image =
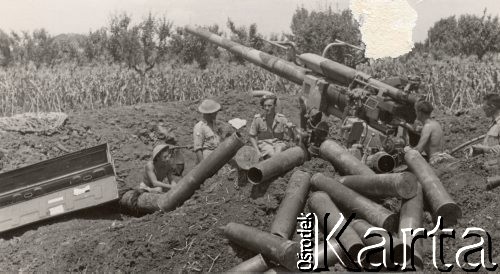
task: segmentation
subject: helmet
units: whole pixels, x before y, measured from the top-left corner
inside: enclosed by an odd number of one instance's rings
[[[171,145],[163,144],[159,144],[154,147],[152,155],[152,160],[154,161],[159,154],[165,150],[171,148]]]
[[[277,98],[278,97],[274,94],[268,94],[270,95],[265,95],[261,97],[260,104],[262,108],[264,106],[264,102],[269,99],[274,99],[275,104],[276,104]]]
[[[206,114],[214,113],[220,110],[221,109],[221,105],[215,101],[210,99],[205,99],[199,106],[198,108],[199,112]]]

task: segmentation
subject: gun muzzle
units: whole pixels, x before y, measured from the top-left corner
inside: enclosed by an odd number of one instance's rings
[[[403,262],[403,253],[402,253],[404,246],[400,245],[396,245],[401,241],[393,238],[393,242],[391,244],[391,238],[387,235],[383,235],[385,242],[384,248],[387,253],[387,260],[394,265],[392,266],[388,265],[388,269],[389,269],[395,266],[394,262]],[[360,219],[357,219],[353,221],[351,225],[366,246],[372,246],[380,243],[383,240],[379,237],[372,237],[366,238],[364,237],[367,230],[373,227],[373,226],[364,220]],[[384,250],[376,253],[372,254],[368,257],[366,257],[365,264],[370,267],[369,263],[383,263],[383,254]]]
[[[300,147],[293,147],[277,154],[266,160],[262,161],[255,165],[251,167],[248,171],[248,178],[252,184],[259,184],[270,179],[278,176],[283,174],[297,166],[301,165],[305,161],[307,157],[307,153]]]
[[[326,227],[328,231],[323,231],[326,236],[333,229],[335,225],[338,221],[340,217],[340,211],[332,201],[328,194],[322,191],[318,191],[311,194],[309,202],[309,206],[312,212],[316,213],[317,216],[319,216],[318,221],[323,228],[324,226],[324,219],[321,217],[324,216],[328,213],[330,214]],[[351,258],[357,258],[358,253],[364,246],[362,241],[356,232],[351,226],[347,226],[342,234],[339,239],[346,249],[351,256]],[[332,236],[336,238],[336,235]]]
[[[300,252],[300,247],[299,243],[284,239],[276,235],[262,231],[253,227],[235,223],[228,223],[227,225],[221,228],[226,237],[233,242],[239,245],[257,253],[261,253],[265,257],[284,266],[291,271],[298,271],[297,266],[297,256],[296,254]]]
[[[375,175],[352,175],[341,177],[340,182],[344,185],[363,195],[368,197],[383,198],[396,197],[398,198],[409,199],[415,196],[417,192],[417,186],[418,182],[416,176],[409,172],[404,172],[402,173],[379,174]]]
[[[272,268],[271,268],[264,272],[262,272],[266,274],[283,273],[287,273],[291,272],[287,269],[283,267],[277,266]]]
[[[455,225],[462,214],[460,207],[455,203],[444,187],[432,168],[425,160],[417,150],[409,150],[405,155],[405,160],[408,165],[410,170],[415,174],[419,182],[421,183],[424,194],[431,207],[432,213],[435,220],[440,216],[442,216],[443,224],[447,227]]]
[[[261,273],[267,270],[274,265],[271,264],[271,263],[260,254],[257,255],[243,262],[225,272],[231,273],[248,272]]]
[[[311,185],[318,189],[327,193],[335,204],[347,215],[354,213],[361,218],[376,226],[381,227],[390,231],[395,231],[397,223],[397,214],[394,213],[380,205],[363,196],[351,189],[343,185],[337,180],[326,176],[320,173],[316,173],[311,179]]]
[[[330,162],[338,172],[342,175],[373,175],[376,173],[368,167],[359,160],[347,150],[336,142],[332,140],[326,140],[321,144],[320,149],[320,156],[324,159]]]
[[[294,234],[297,222],[297,217],[303,209],[309,192],[311,175],[309,173],[298,170],[292,174],[286,190],[284,199],[282,201],[271,226],[270,233],[280,236],[285,239],[290,239],[293,234]]]
[[[410,228],[412,229],[421,228],[423,224],[423,197],[422,186],[417,182],[417,187],[416,196],[410,199],[403,201],[400,212],[399,231],[399,237],[402,241],[406,237],[406,258],[411,254],[411,248],[413,238],[408,232],[405,236],[400,229]],[[423,268],[423,252],[422,239],[417,239],[415,242],[414,250],[414,255],[407,264],[413,262],[418,271],[421,271]]]
[[[499,186],[500,186],[500,176],[496,175],[498,176],[488,177],[487,180],[486,190],[491,190]]]
[[[395,167],[396,164],[394,158],[387,153],[381,151],[374,154],[370,155],[366,158],[366,165],[378,173],[388,173],[392,171]]]

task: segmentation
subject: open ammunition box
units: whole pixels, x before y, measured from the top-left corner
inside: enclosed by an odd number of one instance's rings
[[[71,212],[98,205],[118,199],[118,189],[113,162],[107,144],[103,144],[75,152],[0,174],[0,232],[9,230],[35,222]]]

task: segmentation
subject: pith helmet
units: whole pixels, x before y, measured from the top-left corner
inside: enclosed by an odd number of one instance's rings
[[[170,148],[172,146],[165,144],[159,144],[154,147],[152,155],[152,160],[154,161],[159,154],[165,150]]]
[[[206,114],[214,113],[220,110],[221,109],[221,105],[215,101],[210,99],[206,99],[205,98],[198,108],[199,112]]]
[[[274,94],[267,94],[263,96],[262,97],[260,101],[260,105],[263,107],[265,101],[269,99],[274,99],[275,104],[277,100],[277,96]]]

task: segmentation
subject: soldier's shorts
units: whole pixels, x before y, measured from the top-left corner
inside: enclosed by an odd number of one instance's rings
[[[272,156],[277,153],[278,153],[287,149],[287,144],[284,142],[275,138],[273,139],[258,140],[258,145],[259,149],[263,155],[263,158],[268,158]]]

